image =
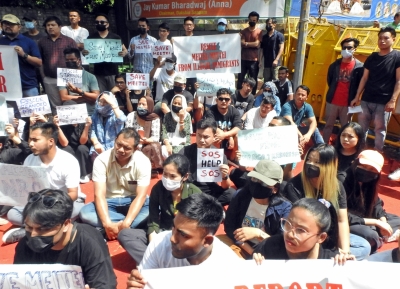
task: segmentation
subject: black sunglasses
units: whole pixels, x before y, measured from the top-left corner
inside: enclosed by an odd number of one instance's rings
[[[347,50],[351,50],[355,48],[351,46],[343,46],[343,49]]]
[[[222,102],[224,101],[228,102],[232,99],[228,98],[223,98],[221,97],[217,99]]]
[[[35,192],[30,192],[28,196],[28,203],[31,204],[36,202],[40,200],[42,200],[42,204],[47,208],[51,208],[59,201],[56,197],[47,195],[46,194],[42,194]]]
[[[109,23],[106,21],[95,21],[95,24],[99,24],[103,25]]]

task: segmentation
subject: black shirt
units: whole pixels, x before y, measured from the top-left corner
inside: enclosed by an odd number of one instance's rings
[[[124,113],[126,115],[130,114],[129,113],[128,109],[127,111],[126,100],[126,96],[124,92],[118,92],[114,94],[117,100],[118,104],[118,105]],[[131,90],[129,95],[133,110],[134,112],[135,110],[136,112],[139,99],[145,94],[145,90],[141,90],[141,93],[139,94],[135,94],[133,90]]]
[[[271,37],[269,36],[268,32],[264,35],[262,39],[261,48],[263,49],[264,61],[264,67],[268,68],[272,67],[272,64],[279,52],[280,46],[280,44],[284,43],[284,39],[283,34],[275,30]],[[278,66],[280,65],[280,61],[279,59]]]
[[[279,80],[274,81],[274,83],[276,86],[278,90],[278,94],[277,96],[279,97],[281,105],[281,107],[285,104],[287,100],[288,94],[293,94],[293,85],[291,81],[287,79],[282,86]]]
[[[217,105],[212,105],[209,110],[207,110],[203,117],[204,118],[212,118],[216,121],[218,128],[224,131],[230,131],[232,128],[237,127],[241,129],[242,127],[242,123],[240,114],[238,110],[232,106],[228,106],[228,112],[224,115],[221,114],[218,109]]]
[[[32,152],[27,142],[21,139],[21,143],[16,146],[15,146],[13,142],[9,140],[7,140],[4,145],[0,150],[0,163],[8,164],[21,165],[22,165],[26,157],[32,153]]]
[[[81,146],[80,139],[85,127],[85,124],[81,123],[76,126],[72,125],[66,125],[60,126],[61,129],[66,137],[68,141],[68,145],[72,147],[73,149],[77,149],[77,148],[80,144]],[[91,126],[89,127],[88,136],[88,140],[86,144],[84,144],[90,147],[91,143],[90,139],[91,133]]]
[[[171,89],[164,93],[164,94],[162,98],[162,103],[166,103],[169,107],[171,103],[173,98],[175,95],[175,93],[173,89]],[[192,103],[193,103],[193,96],[189,91],[185,90],[178,94],[185,96],[187,104]]]
[[[233,106],[239,111],[241,118],[243,115],[243,114],[252,108],[253,108],[254,101],[255,99],[253,94],[249,94],[245,99],[240,93],[240,90],[236,90],[234,94],[231,97]]]
[[[105,289],[116,288],[117,284],[116,279],[107,245],[100,233],[96,229],[89,225],[83,224],[75,224],[76,228],[76,236],[69,248],[69,252],[62,263],[66,265],[74,265],[81,266],[83,275],[85,282],[90,288]],[[41,253],[35,253],[26,245],[27,239],[25,237],[20,240],[15,249],[14,264],[56,264],[62,251],[51,250]],[[68,249],[66,246],[64,249]]]

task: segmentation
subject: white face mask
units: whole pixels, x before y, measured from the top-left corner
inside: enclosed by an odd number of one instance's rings
[[[349,58],[353,56],[353,52],[355,51],[351,50],[343,49],[345,50],[341,50],[341,54],[343,58]]]
[[[166,190],[167,189],[169,191],[173,191],[180,188],[181,186],[181,180],[177,181],[168,179],[163,176],[162,177],[162,183]]]
[[[263,92],[264,96],[273,96],[272,92],[268,91],[264,91],[266,92]]]
[[[174,63],[166,62],[165,61],[165,66],[167,70],[173,70],[174,68]]]

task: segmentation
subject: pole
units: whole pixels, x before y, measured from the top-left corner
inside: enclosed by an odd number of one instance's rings
[[[304,64],[306,47],[306,43],[309,17],[311,0],[302,0],[301,9],[300,19],[299,24],[298,39],[296,51],[295,70],[293,82],[295,88],[302,84],[303,76]]]

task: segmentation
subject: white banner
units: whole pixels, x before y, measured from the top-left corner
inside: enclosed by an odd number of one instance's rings
[[[9,111],[7,107],[6,99],[2,96],[0,96],[0,136],[6,136],[5,127],[6,124],[11,123],[12,125],[12,118],[11,121],[10,123],[10,118]],[[14,118],[14,115],[13,116]]]
[[[211,148],[209,149],[205,149],[197,148],[197,182],[218,182],[222,181],[222,176],[218,167],[223,164],[224,149],[216,149]]]
[[[19,68],[18,55],[14,48],[16,46],[0,45],[0,96],[4,97],[7,100],[15,100],[22,97],[22,92],[20,74]]]
[[[164,58],[168,58],[172,56],[172,54],[173,50],[172,45],[167,44],[167,45],[162,44],[160,45],[156,45],[152,46],[152,50],[153,58],[158,58],[158,56],[160,56]]]
[[[79,88],[83,87],[82,86],[82,76],[83,70],[76,69],[58,68],[57,69],[57,86],[66,86],[68,82]]]
[[[35,96],[18,99],[16,101],[19,110],[22,117],[28,117],[32,115],[32,113],[48,114],[51,113],[51,109],[47,95],[38,95],[40,96]]]
[[[0,205],[17,206],[23,206],[27,203],[28,193],[31,192],[37,192],[50,186],[47,178],[46,169],[41,167],[31,167],[19,165],[4,164],[0,164]]]
[[[126,80],[127,88],[130,90],[143,90],[148,88],[149,86],[149,74],[137,73],[126,73]]]
[[[281,165],[301,161],[298,146],[298,140],[297,127],[290,125],[288,126],[284,126],[260,128],[249,130],[241,130],[238,134],[238,144],[241,155],[240,164],[244,166],[254,167],[261,160],[273,160],[277,162]]]
[[[235,75],[232,73],[196,73],[197,82],[199,83],[199,87],[196,92],[198,96],[216,96],[217,91],[221,88],[225,88],[230,89],[233,94],[236,90],[235,85]]]
[[[57,289],[84,289],[85,283],[81,267],[73,265],[49,264],[13,265],[8,264],[6,265],[0,265],[0,289],[9,289],[13,288],[24,289],[48,288]]]
[[[84,39],[84,49],[90,52],[85,56],[88,63],[92,63],[109,62],[119,63],[123,62],[123,58],[117,54],[122,50],[122,44],[120,39]]]
[[[82,103],[84,104],[70,105],[58,106],[56,107],[57,111],[57,115],[59,120],[59,125],[77,124],[81,123],[85,123],[88,116],[87,108],[86,104]]]
[[[209,72],[224,73],[241,73],[241,51],[240,36],[237,32],[236,34],[213,35],[185,37],[174,37],[174,53],[177,58],[176,71],[182,73],[187,77],[196,77],[196,73],[205,73]]]
[[[333,260],[266,260],[258,267],[253,260],[239,261],[234,264],[219,262],[217,267],[212,264],[163,269],[142,270],[142,274],[147,282],[145,289],[163,289],[167,288],[182,289],[201,289],[206,288],[229,289],[371,289],[398,288],[399,284],[397,273],[400,269],[400,264],[362,261],[349,261],[343,266],[333,265]],[[179,278],[171,278],[171,276],[179,276]]]

